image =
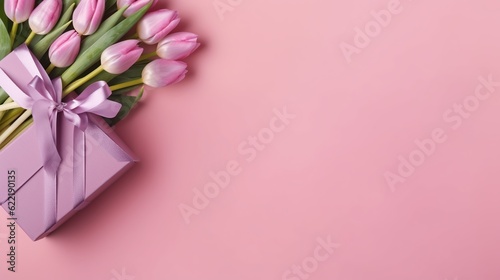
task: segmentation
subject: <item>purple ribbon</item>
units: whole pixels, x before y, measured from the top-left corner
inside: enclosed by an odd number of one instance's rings
[[[87,87],[81,94],[73,98],[66,98],[62,102],[62,82],[60,78],[51,80],[42,66],[24,43],[13,51],[19,58],[30,74],[34,77],[24,91],[0,68],[0,85],[18,105],[28,110],[32,110],[35,126],[43,162],[43,168],[45,176],[44,190],[45,204],[45,224],[48,229],[56,223],[57,219],[57,171],[61,163],[61,157],[58,150],[57,143],[58,120],[61,115],[74,125],[74,148],[73,163],[74,177],[73,181],[74,195],[74,208],[84,201],[85,197],[85,132],[89,124],[89,113],[109,118],[115,117],[121,108],[121,104],[107,99],[112,94],[109,86],[103,81],[96,82]],[[81,150],[80,156],[75,152],[77,148]]]

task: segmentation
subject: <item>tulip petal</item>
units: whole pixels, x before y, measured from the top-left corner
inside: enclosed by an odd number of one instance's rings
[[[4,5],[4,9],[6,16],[14,22],[19,23],[26,21],[29,17],[34,8],[35,0],[5,0]]]
[[[144,50],[138,46],[139,40],[127,40],[116,44],[109,47],[102,53],[101,58],[101,64],[105,71],[112,74],[120,74],[128,70],[131,66],[135,64],[141,55]]]
[[[138,32],[139,38],[147,44],[156,44],[161,40],[177,26],[180,21],[177,12],[170,10],[166,9],[162,9],[148,14],[139,22],[138,27]]]
[[[79,52],[81,39],[78,33],[72,30],[65,33],[58,38],[51,46],[49,50],[49,58],[52,64],[58,67],[66,67],[72,64],[75,60]]]
[[[30,16],[29,21],[29,25],[34,33],[44,35],[50,32],[54,27],[58,21],[61,14],[62,6],[62,0],[44,0],[37,6]]]
[[[76,31],[82,35],[90,35],[94,33],[97,29],[101,23],[105,8],[105,4],[104,0],[81,0],[74,12],[73,17],[73,25]]]
[[[159,57],[166,59],[173,60],[177,60],[185,58],[195,51],[200,45],[197,41],[197,35],[192,33],[186,32],[177,32],[179,33],[174,33],[167,36],[162,40],[159,43],[157,47],[157,53]]]
[[[187,64],[183,62],[179,61],[175,61],[163,59],[158,59],[149,63],[144,69],[142,73],[142,77],[144,84],[153,87],[164,87],[168,85],[174,84],[182,80],[185,76],[187,72],[186,68]]]

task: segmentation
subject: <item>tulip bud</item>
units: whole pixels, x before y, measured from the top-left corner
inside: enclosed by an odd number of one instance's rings
[[[146,5],[152,1],[150,0],[117,0],[117,5],[118,9],[120,9],[125,6],[128,6],[123,15],[126,17],[130,16],[142,8]],[[151,7],[155,5],[158,1],[159,0],[154,0],[151,6]]]
[[[37,6],[31,14],[29,18],[29,25],[33,32],[37,34],[45,35],[51,31],[58,21],[61,13],[62,7],[62,0],[44,0]]]
[[[79,34],[75,30],[70,30],[63,34],[54,41],[49,50],[49,58],[51,63],[57,67],[66,67],[72,64],[75,60],[79,52],[80,48],[81,39]]]
[[[4,5],[4,10],[6,15],[9,19],[15,23],[21,23],[27,20],[34,8],[35,0],[5,0]]]
[[[87,36],[93,34],[98,28],[101,23],[103,16],[105,8],[105,0],[81,0],[77,6],[73,14],[73,24],[74,28],[79,34]]]
[[[142,75],[142,79],[145,84],[152,87],[162,87],[176,83],[182,80],[185,76],[187,72],[186,68],[187,64],[183,62],[163,59],[157,59],[147,64],[143,70]]]
[[[156,44],[161,40],[171,31],[177,26],[180,20],[176,11],[166,9],[162,9],[147,14],[139,21],[138,26],[138,34],[140,39],[147,44]]]
[[[177,32],[179,33],[174,33],[167,36],[162,40],[158,44],[156,53],[160,57],[164,59],[177,60],[185,58],[195,51],[200,45],[197,41],[197,35],[192,33],[186,32]]]
[[[144,50],[138,46],[139,42],[138,40],[127,40],[113,45],[104,50],[101,56],[101,64],[104,70],[109,73],[114,74],[120,74],[126,71],[138,60]]]

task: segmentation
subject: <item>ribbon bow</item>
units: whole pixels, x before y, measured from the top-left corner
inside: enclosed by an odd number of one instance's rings
[[[57,171],[61,163],[61,158],[57,145],[58,121],[60,114],[74,125],[74,149],[79,148],[84,149],[80,157],[75,151],[73,158],[74,180],[74,207],[78,206],[85,198],[85,131],[89,123],[89,112],[103,117],[112,118],[120,111],[121,104],[107,99],[112,94],[109,86],[103,81],[96,82],[87,87],[81,94],[73,98],[66,98],[62,102],[62,82],[60,78],[51,80],[42,66],[25,45],[22,45],[13,51],[20,59],[29,73],[34,77],[28,86],[20,87],[0,68],[0,85],[18,105],[28,110],[32,110],[34,122],[43,161],[43,169],[45,173],[45,197],[46,201],[45,222],[48,229],[57,222]]]

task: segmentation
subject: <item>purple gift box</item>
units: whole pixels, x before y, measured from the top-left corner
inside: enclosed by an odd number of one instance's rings
[[[101,117],[89,115],[89,124],[83,139],[84,146],[75,147],[75,143],[74,124],[65,118],[58,118],[57,133],[57,149],[62,160],[57,170],[57,182],[54,202],[47,201],[47,179],[43,167],[44,163],[39,144],[40,138],[34,125],[30,126],[10,143],[0,151],[0,203],[10,216],[16,219],[16,222],[32,240],[38,240],[48,235],[85,206],[132,166],[136,159],[132,152],[117,136]],[[0,68],[21,88],[33,81],[33,75],[23,65],[23,61],[17,56],[12,53],[0,61]],[[82,202],[75,203],[76,192],[82,192]],[[55,221],[47,224],[47,215],[55,215]],[[75,182],[83,182],[83,191],[75,187]],[[74,168],[75,162],[79,162],[79,169]]]

